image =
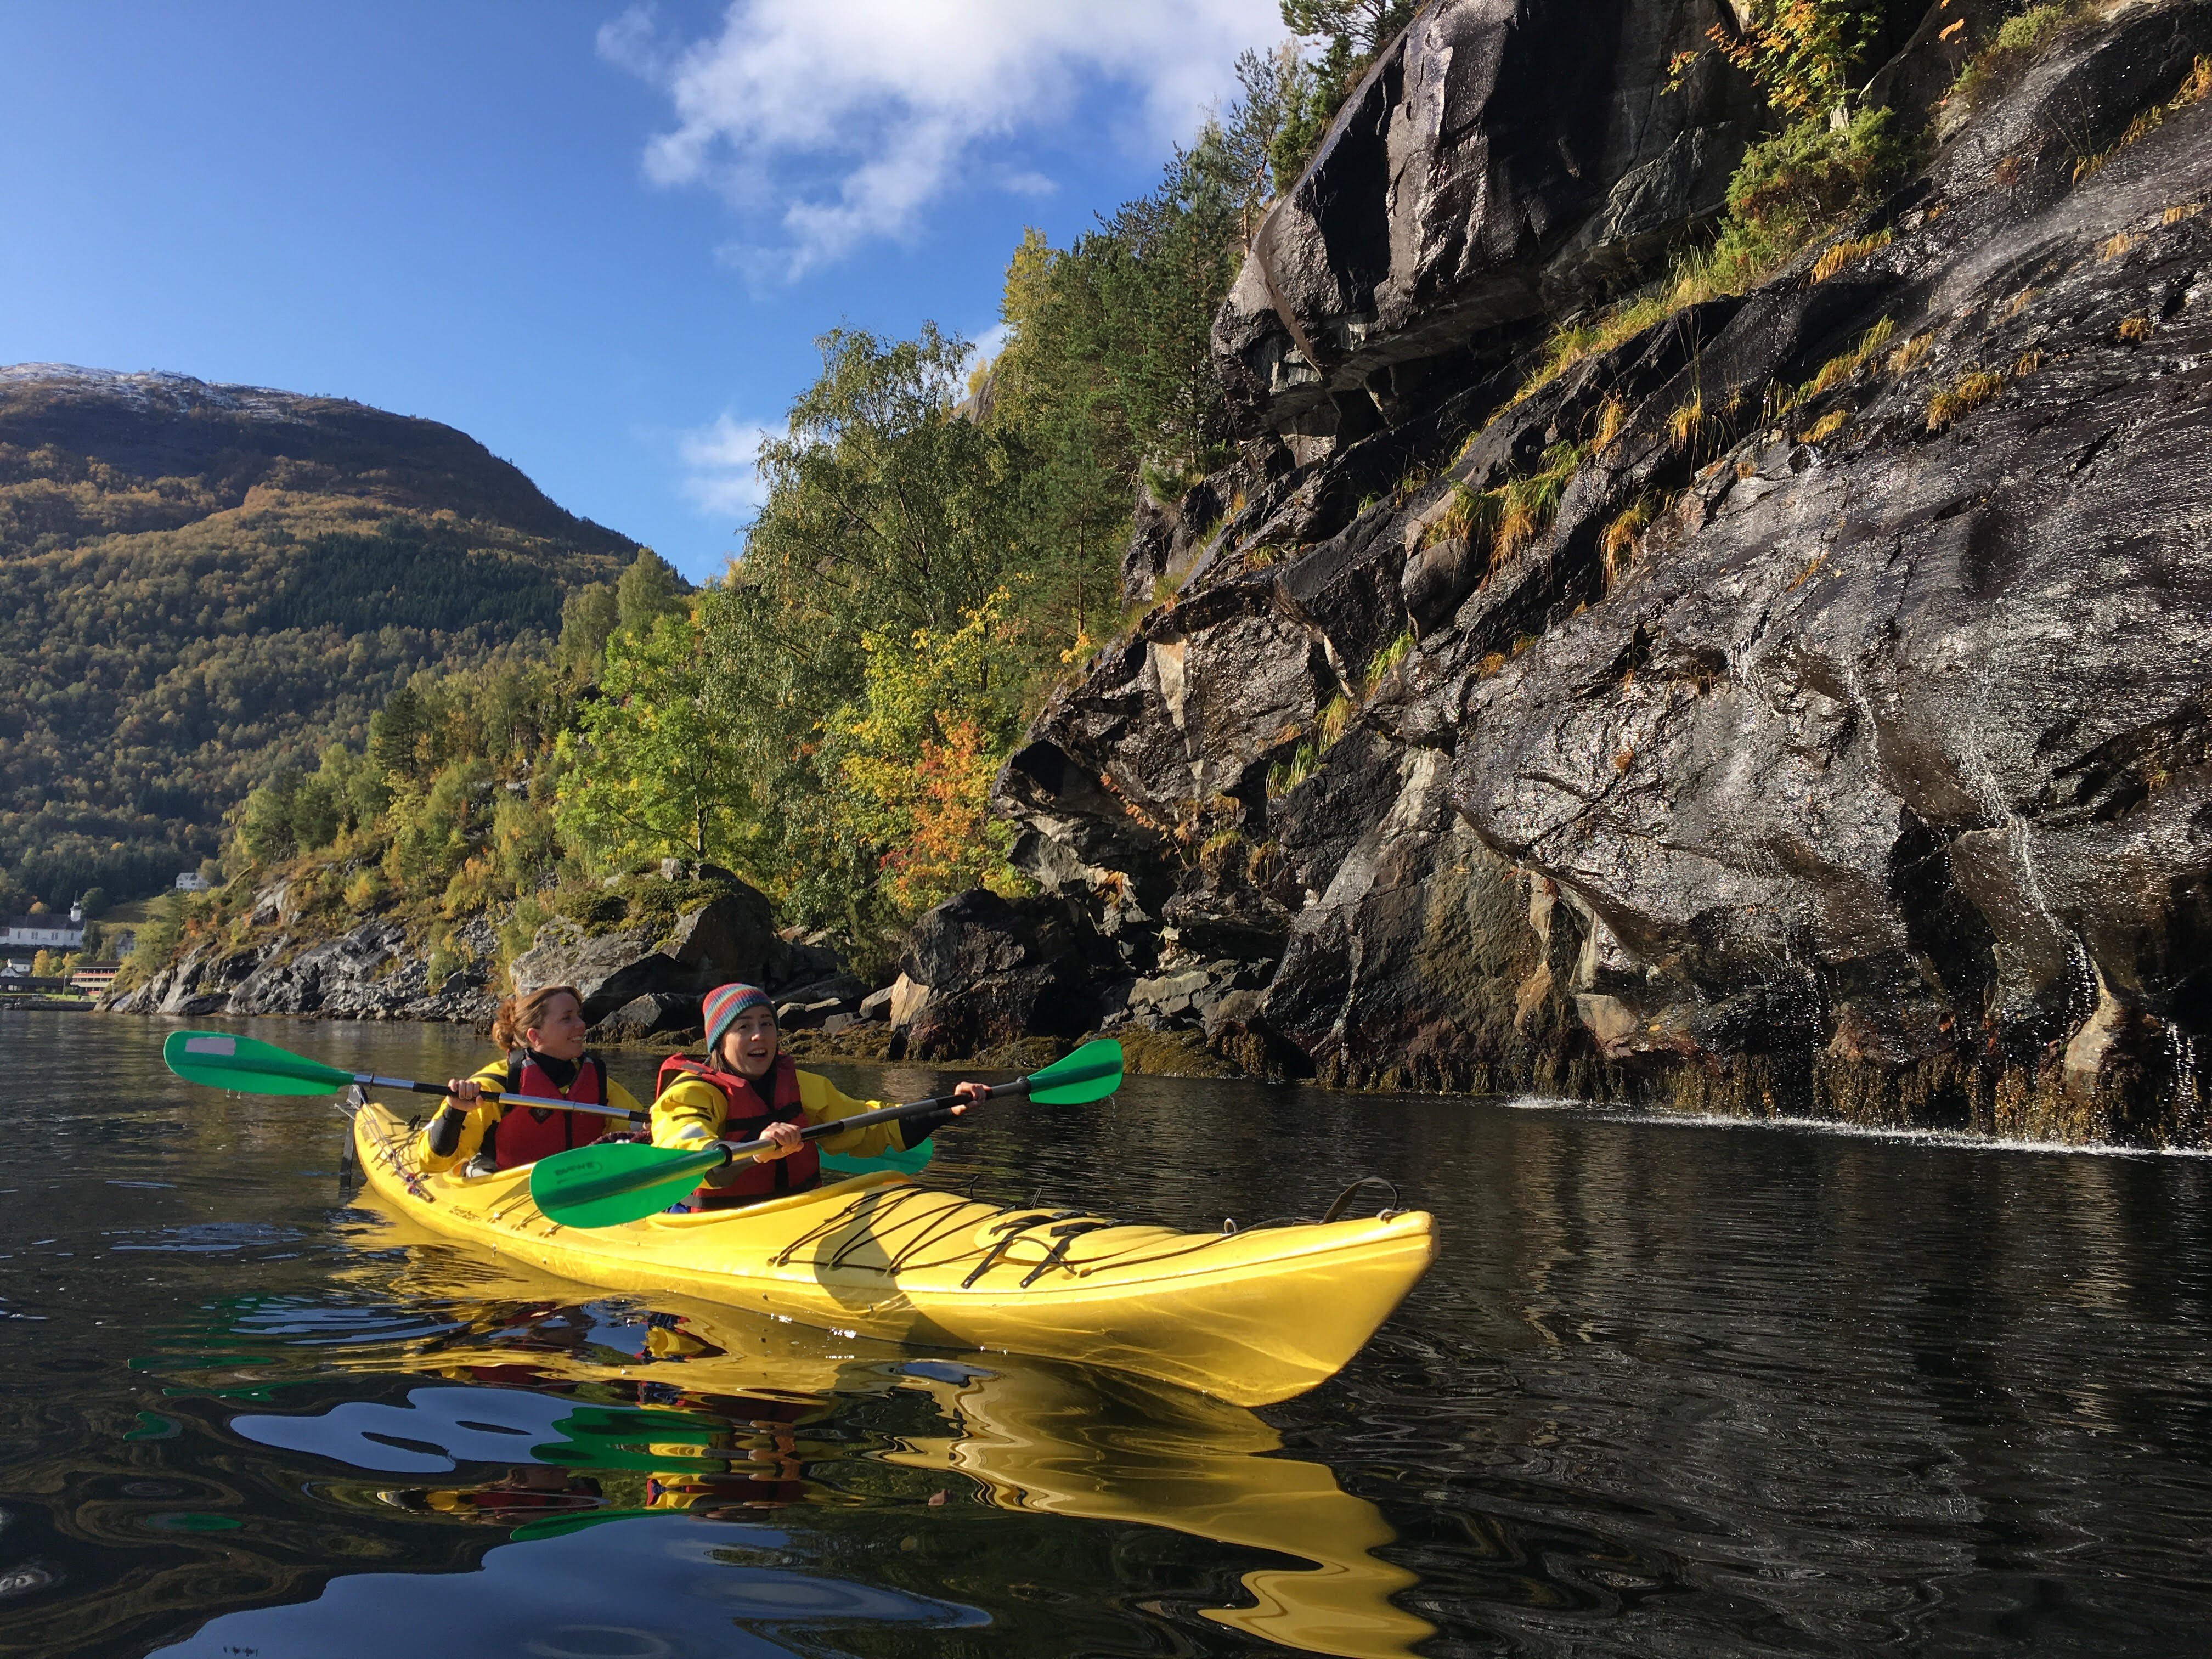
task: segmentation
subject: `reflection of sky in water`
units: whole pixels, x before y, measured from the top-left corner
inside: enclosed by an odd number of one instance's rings
[[[152,1659],[229,1659],[244,1653],[323,1659],[348,1655],[529,1656],[531,1659],[711,1659],[794,1655],[796,1650],[772,1638],[779,1628],[896,1624],[939,1629],[973,1628],[990,1622],[975,1607],[787,1569],[744,1565],[728,1558],[752,1552],[788,1553],[790,1537],[775,1529],[672,1516],[617,1521],[566,1535],[492,1549],[477,1571],[460,1574],[360,1574],[335,1578],[314,1601],[221,1615],[181,1643],[157,1650]],[[635,1623],[621,1622],[618,1607],[635,1607]]]
[[[240,1415],[230,1422],[233,1431],[259,1444],[330,1458],[360,1469],[388,1474],[445,1474],[464,1463],[523,1464],[660,1471],[681,1468],[691,1450],[734,1426],[720,1416],[694,1412],[580,1402],[565,1395],[489,1387],[426,1386],[410,1390],[406,1407],[363,1401],[339,1402],[319,1414]]]
[[[246,1222],[198,1223],[159,1229],[102,1229],[101,1237],[117,1241],[106,1247],[118,1252],[147,1252],[221,1254],[261,1247],[294,1244],[304,1236],[298,1229]]]
[[[362,1401],[342,1402],[317,1415],[241,1415],[232,1419],[232,1431],[260,1444],[329,1457],[361,1469],[392,1474],[449,1473],[463,1462],[516,1464],[533,1461],[532,1445],[560,1437],[556,1425],[575,1409],[568,1399],[512,1389],[426,1386],[409,1391],[407,1407]]]

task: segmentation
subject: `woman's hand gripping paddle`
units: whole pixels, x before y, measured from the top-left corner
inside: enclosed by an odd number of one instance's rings
[[[236,1092],[309,1096],[331,1093],[354,1085],[442,1097],[447,1090],[442,1084],[349,1073],[309,1060],[252,1038],[227,1033],[173,1031],[163,1042],[163,1059],[171,1071],[188,1082]],[[579,1111],[642,1124],[646,1118],[619,1107],[486,1091],[483,1097],[535,1108]]]
[[[532,1165],[530,1192],[541,1213],[556,1224],[581,1228],[606,1227],[636,1220],[664,1210],[691,1190],[706,1173],[772,1144],[759,1139],[738,1144],[718,1143],[697,1151],[653,1147],[633,1143],[597,1144],[554,1154]],[[1024,1095],[1045,1104],[1086,1104],[1104,1098],[1119,1088],[1124,1060],[1119,1042],[1102,1039],[1084,1045],[1057,1063],[1008,1084],[990,1086],[988,1099]],[[961,1097],[949,1096],[895,1105],[805,1127],[801,1138],[814,1140],[862,1127],[921,1115],[961,1103]]]

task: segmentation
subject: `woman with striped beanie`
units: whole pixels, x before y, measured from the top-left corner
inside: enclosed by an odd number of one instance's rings
[[[702,1060],[672,1055],[662,1066],[651,1115],[653,1142],[659,1146],[689,1149],[714,1139],[768,1139],[772,1144],[746,1161],[732,1162],[710,1173],[690,1201],[694,1210],[735,1207],[812,1188],[821,1180],[817,1146],[841,1156],[866,1158],[919,1146],[946,1121],[967,1110],[965,1103],[939,1112],[803,1141],[800,1128],[876,1109],[882,1103],[851,1099],[818,1074],[800,1071],[781,1053],[772,1000],[757,986],[728,983],[709,993],[702,1003],[708,1056]],[[963,1081],[954,1092],[979,1100],[987,1091],[984,1085]]]

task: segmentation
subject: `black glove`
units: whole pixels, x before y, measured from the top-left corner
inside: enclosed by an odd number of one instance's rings
[[[955,1120],[951,1109],[941,1108],[898,1121],[903,1150],[913,1150],[927,1140],[939,1129]]]
[[[427,1146],[432,1155],[441,1158],[451,1156],[458,1147],[466,1112],[442,1104],[430,1120],[426,1131]]]

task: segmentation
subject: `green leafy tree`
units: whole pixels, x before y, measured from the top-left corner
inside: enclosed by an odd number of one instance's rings
[[[635,635],[644,635],[660,618],[683,611],[687,585],[670,564],[650,549],[646,549],[623,571],[615,586],[617,623],[623,631]],[[568,617],[564,608],[564,629]]]
[[[576,730],[562,738],[561,759],[572,775],[555,811],[560,833],[603,867],[617,869],[665,856],[684,856],[747,870],[754,848],[754,799],[744,742],[745,713],[727,678],[715,672],[703,630],[696,617],[662,616],[642,637],[621,633],[610,641],[599,698],[583,707]]]
[[[369,722],[369,752],[380,769],[389,777],[411,781],[421,775],[425,741],[429,733],[430,723],[422,695],[410,685],[397,689]]]
[[[175,951],[184,937],[187,906],[183,895],[173,890],[157,896],[149,906],[147,920],[136,929],[131,962],[137,976],[165,963]]]
[[[792,406],[787,432],[763,444],[760,464],[769,497],[746,538],[740,580],[770,584],[793,623],[811,632],[824,625],[847,647],[868,629],[939,626],[980,603],[1028,547],[1024,457],[1014,438],[957,413],[968,345],[927,323],[914,341],[887,342],[868,333],[838,330],[820,339],[823,374]],[[857,659],[833,670],[842,686],[857,684]]]
[[[1206,122],[1189,149],[1180,154],[1170,174],[1191,198],[1217,200],[1231,209],[1240,240],[1249,242],[1268,204],[1277,193],[1270,155],[1300,85],[1302,64],[1297,45],[1287,41],[1272,52],[1246,49],[1233,65],[1239,92],[1226,111]]]
[[[991,817],[987,807],[990,783],[1021,731],[1018,708],[1009,704],[1006,665],[1015,626],[1006,614],[1011,595],[1003,586],[950,631],[917,630],[909,639],[866,638],[866,695],[836,722],[829,750],[850,830],[880,870],[883,890],[898,915],[911,915],[969,886],[1007,882],[1012,826]]]
[[[1341,40],[1350,49],[1372,55],[1396,37],[1416,10],[1415,0],[1280,0],[1279,9],[1283,24],[1294,36],[1326,39],[1332,46]]]
[[[574,590],[563,602],[561,629],[555,653],[557,665],[565,673],[586,681],[596,676],[608,638],[620,623],[620,607],[615,586],[606,583],[592,581]]]
[[[422,794],[404,793],[394,799],[395,830],[384,866],[391,878],[417,895],[441,891],[484,842],[489,826],[492,781],[489,766],[480,758],[469,757],[442,767]]]
[[[248,856],[257,864],[268,865],[291,857],[297,848],[292,811],[301,779],[297,767],[282,767],[269,782],[248,794],[240,814],[238,836]]]

